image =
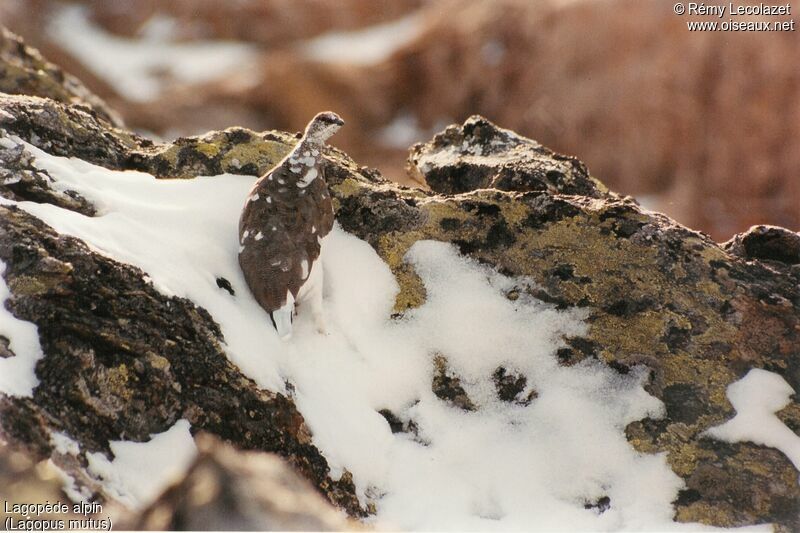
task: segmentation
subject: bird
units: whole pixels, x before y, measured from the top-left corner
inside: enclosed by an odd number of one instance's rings
[[[332,230],[334,222],[333,204],[324,176],[322,155],[326,142],[345,122],[335,113],[327,111],[318,114],[310,121],[295,148],[275,166],[257,180],[248,195],[239,220],[239,248],[238,261],[246,282],[256,301],[269,315],[272,324],[281,338],[288,341],[292,334],[292,323],[296,307],[307,302],[318,333],[326,333],[322,307],[323,274],[320,262],[321,240]]]

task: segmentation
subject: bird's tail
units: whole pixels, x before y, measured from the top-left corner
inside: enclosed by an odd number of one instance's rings
[[[270,317],[275,328],[279,336],[284,340],[288,340],[292,334],[292,324],[295,300],[290,291],[287,291],[287,301],[282,307],[274,311],[270,312]]]

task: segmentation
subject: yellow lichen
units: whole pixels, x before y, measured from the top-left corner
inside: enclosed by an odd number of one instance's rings
[[[265,141],[259,140],[246,143],[235,144],[225,153],[222,159],[222,168],[225,170],[236,170],[248,164],[253,164],[257,166],[260,173],[265,172],[275,165],[291,151],[292,146],[276,141]]]
[[[356,195],[362,192],[365,186],[352,178],[347,178],[337,185],[331,187],[336,193],[336,197],[347,198]]]
[[[128,369],[125,364],[118,365],[120,366],[108,368],[106,374],[106,380],[108,388],[108,392],[127,401],[132,397],[132,393],[128,386],[128,382],[130,378]]]
[[[49,287],[40,280],[41,279],[28,276],[17,276],[8,282],[9,289],[16,295],[21,296],[30,296],[40,294],[46,292]]]
[[[702,501],[697,501],[688,506],[677,507],[675,519],[679,522],[692,522],[713,525],[719,527],[730,527],[738,525],[734,518],[734,511],[729,504],[719,502],[714,504],[709,503]]]
[[[205,142],[198,142],[194,147],[195,150],[211,158],[212,158],[218,154],[220,148],[218,144]]]
[[[147,358],[149,362],[152,367],[164,371],[168,371],[171,366],[169,360],[164,357],[159,355],[152,352],[147,352]]]

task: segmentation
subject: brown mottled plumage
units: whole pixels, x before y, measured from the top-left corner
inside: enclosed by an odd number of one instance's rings
[[[313,280],[309,280],[320,253],[320,239],[331,231],[334,219],[331,198],[324,179],[321,161],[325,140],[343,125],[343,121],[333,112],[319,113],[310,123],[296,147],[277,165],[258,180],[250,192],[239,221],[240,248],[239,263],[246,281],[259,304],[269,313],[273,323],[282,337],[290,337],[292,313],[295,301],[310,300],[318,329],[324,330],[321,314],[321,267],[317,266]],[[307,294],[300,290],[308,280],[309,284]]]

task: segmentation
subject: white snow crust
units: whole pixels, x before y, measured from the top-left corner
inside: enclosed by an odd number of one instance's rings
[[[736,412],[736,416],[727,422],[707,431],[710,436],[727,442],[746,441],[778,449],[800,470],[800,437],[784,424],[775,414],[790,402],[790,396],[796,392],[779,374],[760,369],[752,369],[740,380],[730,385],[727,390],[727,395]]]
[[[89,472],[103,481],[108,492],[121,502],[133,509],[140,509],[153,501],[165,488],[178,479],[189,467],[197,452],[196,446],[189,430],[190,426],[188,421],[181,419],[165,432],[153,435],[148,442],[113,441],[109,444],[114,457],[111,461],[100,452],[86,454],[89,465]]]
[[[13,396],[30,397],[38,382],[34,372],[36,363],[43,355],[39,342],[38,329],[35,324],[15,318],[11,312],[6,309],[6,301],[10,294],[9,288],[1,274],[5,273],[6,265],[0,260],[0,335],[9,340],[9,349],[15,356],[4,358],[0,357],[0,392]]]

